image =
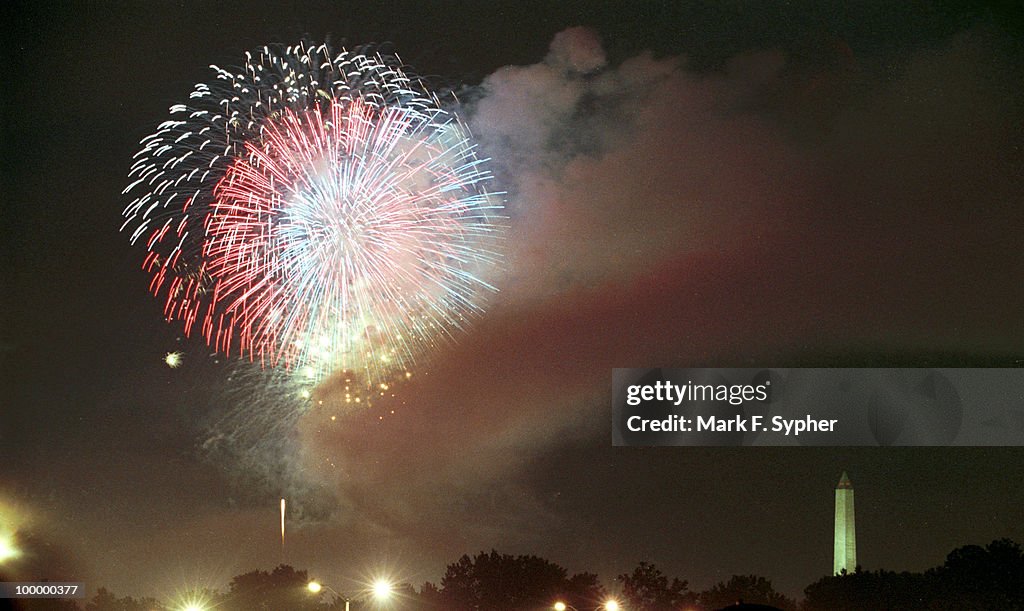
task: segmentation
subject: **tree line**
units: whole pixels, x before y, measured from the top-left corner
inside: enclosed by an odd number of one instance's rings
[[[448,566],[439,583],[428,582],[417,588],[410,584],[397,585],[386,603],[377,602],[370,593],[354,594],[349,601],[349,611],[367,611],[381,609],[467,611],[529,611],[551,609],[558,600],[579,611],[599,610],[610,597],[618,601],[622,611],[710,611],[726,608],[739,602],[768,606],[785,611],[845,611],[883,609],[892,611],[999,610],[1024,611],[1024,554],[1019,544],[1002,538],[985,546],[969,545],[951,551],[942,565],[921,572],[861,571],[822,578],[804,588],[804,598],[800,603],[776,591],[768,578],[754,575],[736,575],[703,591],[691,590],[688,581],[668,576],[652,563],[641,562],[630,572],[617,576],[614,596],[599,581],[597,575],[586,572],[570,575],[564,567],[534,555],[514,556],[493,551],[464,556]],[[186,611],[188,603],[196,603],[196,609],[224,611],[337,611],[345,609],[345,600],[327,587],[314,594],[307,586],[312,579],[308,572],[283,564],[270,571],[255,570],[232,578],[225,591],[205,590],[184,593],[177,601],[159,601],[153,598],[119,597],[103,587],[81,607],[75,600],[9,600],[18,611]]]

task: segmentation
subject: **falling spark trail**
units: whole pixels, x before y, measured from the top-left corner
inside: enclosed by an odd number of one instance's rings
[[[281,536],[282,553],[283,553],[285,538],[285,520],[286,502],[285,498],[281,498],[280,502]]]

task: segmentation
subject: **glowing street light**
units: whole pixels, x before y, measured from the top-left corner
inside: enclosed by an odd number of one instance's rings
[[[216,605],[211,599],[209,591],[202,589],[194,588],[192,589],[180,591],[175,595],[168,608],[171,611],[210,611]]]
[[[374,597],[379,601],[385,601],[391,596],[393,589],[393,585],[385,579],[378,579],[373,584],[372,588]]]
[[[594,611],[621,611],[621,607],[617,600],[613,599],[608,599]],[[554,611],[578,611],[576,608],[562,601],[557,601],[553,606]]]
[[[19,550],[16,548],[12,539],[3,533],[0,533],[0,563],[16,558],[19,554]]]
[[[315,580],[311,580],[307,585],[309,592],[315,595],[320,593],[324,589],[326,589],[345,601],[345,611],[349,611],[350,601],[347,597],[338,592],[332,588]]]

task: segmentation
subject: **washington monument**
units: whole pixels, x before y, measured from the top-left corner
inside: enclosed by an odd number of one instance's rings
[[[852,483],[844,470],[835,491],[835,523],[834,546],[834,574],[839,574],[845,570],[848,573],[853,573],[857,567],[856,556],[856,547],[854,501],[854,492]]]

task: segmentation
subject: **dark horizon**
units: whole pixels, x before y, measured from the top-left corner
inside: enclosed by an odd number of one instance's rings
[[[822,577],[807,585],[800,596],[789,597],[774,588],[771,580],[759,575],[735,574],[705,589],[697,588],[645,561],[616,577],[614,586],[605,585],[591,572],[571,573],[556,563],[534,555],[511,555],[492,551],[462,556],[448,565],[440,581],[417,585],[381,578],[360,582],[340,591],[317,574],[282,563],[270,570],[254,570],[232,577],[226,587],[194,587],[178,589],[172,596],[120,596],[101,585],[94,596],[79,595],[87,611],[129,611],[223,609],[282,608],[300,610],[403,608],[416,610],[449,609],[482,609],[534,611],[592,608],[608,611],[625,609],[711,611],[745,604],[744,608],[786,611],[855,611],[871,607],[905,611],[923,608],[1017,608],[1023,601],[1019,578],[1024,572],[1024,552],[1020,544],[1003,538],[984,545],[966,545],[950,551],[942,564],[917,572],[854,568]],[[66,598],[62,600],[14,601],[3,608],[75,611],[83,607]],[[78,584],[43,582],[34,588],[82,587]],[[0,582],[9,594],[16,584]],[[18,577],[0,574],[7,581]]]

